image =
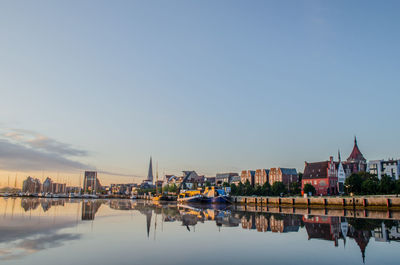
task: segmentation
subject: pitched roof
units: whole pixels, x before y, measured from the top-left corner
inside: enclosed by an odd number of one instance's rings
[[[280,168],[283,175],[297,175],[297,172],[295,168]]]
[[[352,151],[350,155],[347,159],[347,162],[353,162],[366,161],[358,147],[357,142],[357,140],[355,136],[354,142],[354,146]]]
[[[329,165],[329,161],[324,161],[320,162],[306,163],[304,171],[303,178],[304,179],[312,179],[323,178],[327,178],[327,170]]]

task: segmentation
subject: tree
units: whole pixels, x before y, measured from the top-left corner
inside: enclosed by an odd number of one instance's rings
[[[395,186],[395,193],[396,195],[400,194],[400,179],[398,179],[397,181],[396,179]]]
[[[316,191],[315,187],[311,184],[307,183],[306,185],[305,183],[303,190],[305,194],[307,194],[312,193],[310,194],[315,195]]]
[[[301,183],[303,177],[303,173],[299,172],[298,175],[298,182]]]
[[[292,182],[291,184],[290,182],[289,189],[291,194],[294,195],[300,194],[301,191],[300,186],[298,182]]]
[[[379,192],[383,194],[390,194],[394,192],[396,188],[396,185],[394,181],[391,177],[387,175],[383,175],[381,178],[379,185]]]
[[[207,187],[211,187],[211,183],[208,181],[206,181],[205,186]]]
[[[239,195],[238,192],[238,188],[235,184],[231,184],[230,188],[231,186],[231,194],[234,195]]]
[[[361,188],[363,180],[359,174],[354,173],[348,177],[345,181],[345,186],[347,190],[347,193],[351,193],[360,194],[361,192]]]
[[[229,183],[228,182],[224,182],[222,186],[225,187],[229,187]]]
[[[245,190],[244,186],[242,182],[239,182],[237,191],[237,195],[241,196],[245,195]]]
[[[254,195],[254,189],[250,183],[249,180],[246,180],[245,184],[244,185],[244,195],[249,196]]]
[[[262,196],[263,195],[262,186],[261,186],[257,184],[254,190],[254,194],[258,196]]]
[[[282,183],[284,182],[274,182],[271,188],[272,194],[276,196],[278,196],[283,193],[286,193],[287,191],[286,186]]]
[[[269,182],[265,182],[262,187],[262,195],[265,196],[269,196],[271,193],[271,184],[270,186]]]
[[[361,188],[362,194],[376,194],[378,192],[379,186],[379,181],[375,181],[372,179],[366,179],[366,180],[362,182]]]

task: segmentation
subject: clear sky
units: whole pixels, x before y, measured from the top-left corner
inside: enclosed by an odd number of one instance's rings
[[[400,68],[400,1],[195,1],[52,1],[0,1],[0,186],[5,184],[9,175],[14,179],[16,172],[21,179],[29,174],[38,176],[57,175],[59,179],[77,183],[80,171],[92,168],[101,171],[100,177],[103,183],[140,181],[129,176],[146,177],[150,154],[158,162],[160,175],[164,173],[177,174],[182,170],[194,169],[200,174],[213,175],[217,172],[276,167],[295,167],[302,172],[305,162],[326,160],[340,149],[346,159],[352,148],[354,134],[358,137],[359,147],[367,159],[400,158],[399,124]]]

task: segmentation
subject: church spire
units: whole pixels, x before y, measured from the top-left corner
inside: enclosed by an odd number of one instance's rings
[[[341,162],[341,158],[340,149],[338,149],[338,158],[339,164]]]
[[[153,181],[153,176],[152,161],[152,157],[150,157],[149,169],[148,173],[147,180],[152,183]]]

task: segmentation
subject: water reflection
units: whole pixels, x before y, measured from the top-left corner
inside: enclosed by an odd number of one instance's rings
[[[35,198],[9,199],[0,199],[0,209],[3,209],[3,213],[0,217],[0,260],[11,260],[21,258],[31,254],[51,248],[63,247],[66,243],[82,239],[85,235],[81,233],[68,231],[64,229],[79,226],[88,221],[94,222],[101,209],[108,209],[109,213],[117,214],[123,211],[135,212],[144,217],[143,223],[145,223],[146,237],[149,238],[152,230],[157,231],[157,221],[163,223],[175,223],[186,228],[187,232],[196,232],[196,227],[205,223],[214,223],[218,232],[222,228],[251,230],[263,233],[269,233],[282,234],[303,232],[307,235],[304,240],[313,241],[320,240],[332,242],[332,246],[337,247],[341,245],[345,247],[349,240],[354,241],[358,246],[362,262],[365,262],[367,247],[372,239],[377,242],[400,242],[400,228],[398,220],[389,219],[385,220],[366,218],[362,219],[339,216],[326,216],[306,214],[289,214],[270,212],[250,212],[245,209],[240,210],[235,207],[204,207],[197,205],[158,204],[142,201],[120,200],[82,200]]]

